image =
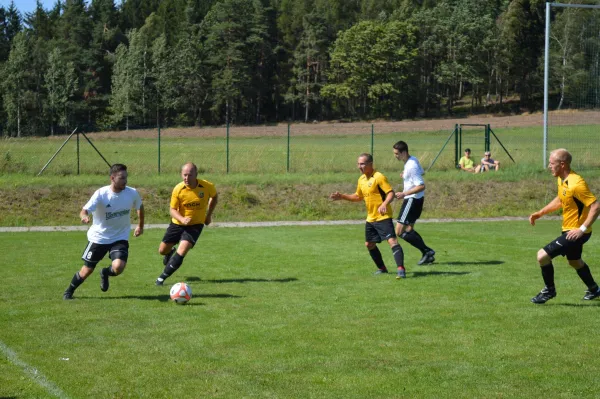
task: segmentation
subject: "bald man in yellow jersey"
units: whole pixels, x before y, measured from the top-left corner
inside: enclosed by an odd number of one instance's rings
[[[404,257],[403,251],[397,240],[393,223],[393,211],[390,204],[394,198],[394,192],[386,177],[374,169],[372,154],[363,153],[358,158],[357,165],[362,174],[359,178],[356,192],[352,194],[342,194],[336,191],[330,195],[330,200],[345,200],[353,202],[364,200],[367,211],[367,216],[365,228],[365,243],[370,255],[378,269],[375,274],[389,273],[377,245],[384,239],[389,243],[397,266],[397,279],[405,278]]]
[[[540,293],[530,300],[536,304],[542,304],[556,296],[552,259],[560,255],[565,256],[570,266],[574,268],[581,279],[588,288],[582,300],[591,300],[600,296],[600,289],[596,283],[587,264],[581,258],[583,246],[591,236],[591,227],[600,213],[600,205],[595,197],[590,191],[585,181],[582,177],[571,170],[572,155],[565,149],[558,149],[551,152],[548,167],[553,176],[557,177],[558,189],[558,195],[542,209],[530,215],[529,220],[531,225],[535,225],[535,221],[544,215],[562,209],[563,211],[562,234],[543,248],[538,251],[537,259],[540,266],[545,286]]]
[[[175,186],[171,195],[170,208],[171,221],[159,247],[159,254],[164,255],[163,262],[165,266],[163,273],[157,279],[155,284],[159,286],[180,267],[186,254],[194,247],[205,225],[209,225],[212,220],[212,215],[218,201],[218,196],[214,185],[210,182],[197,178],[198,169],[194,163],[186,163],[181,169],[182,182]]]

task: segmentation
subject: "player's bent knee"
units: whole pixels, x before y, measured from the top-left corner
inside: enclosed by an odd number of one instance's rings
[[[124,271],[126,264],[125,262],[121,263],[117,264],[119,265],[114,265],[113,263],[112,270],[115,274],[116,275],[120,275]]]
[[[124,269],[126,265],[127,261],[127,260],[117,257],[112,261],[111,265],[112,269],[117,275],[121,273]]]
[[[158,249],[159,254],[161,255],[165,255],[169,254],[173,246],[172,245],[168,245],[164,243],[161,243]]]
[[[85,279],[93,273],[94,269],[94,268],[83,266],[79,272],[80,277],[85,280]]]
[[[546,252],[544,249],[540,249],[537,254],[537,260],[540,265],[544,265],[550,263],[552,259],[551,258]]]
[[[376,243],[370,242],[365,242],[365,247],[366,245],[367,249],[371,250],[375,248],[376,247]]]

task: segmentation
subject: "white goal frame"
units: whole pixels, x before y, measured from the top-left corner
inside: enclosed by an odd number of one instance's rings
[[[545,17],[545,40],[544,73],[544,98],[543,121],[543,168],[546,168],[547,164],[548,138],[548,122],[549,74],[550,55],[549,54],[550,49],[551,7],[564,8],[577,8],[600,9],[600,5],[568,4],[546,2]]]

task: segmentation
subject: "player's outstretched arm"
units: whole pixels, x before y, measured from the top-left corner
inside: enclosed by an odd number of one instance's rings
[[[330,194],[329,199],[330,199],[334,201],[341,200],[346,200],[352,202],[356,202],[361,201],[361,199],[356,193],[350,194],[344,194],[337,192],[333,192],[335,193]]]
[[[540,210],[534,213],[529,216],[529,221],[532,226],[534,226],[536,220],[549,213],[559,210],[562,206],[560,199],[557,195],[553,200]]]

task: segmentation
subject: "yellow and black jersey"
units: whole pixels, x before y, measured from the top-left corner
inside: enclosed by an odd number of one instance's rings
[[[372,222],[384,220],[393,217],[393,212],[391,204],[387,206],[387,212],[385,215],[381,215],[378,211],[379,206],[383,203],[388,193],[393,190],[386,177],[382,174],[380,172],[374,171],[373,175],[368,178],[364,174],[359,177],[356,193],[361,199],[364,199],[367,211],[367,222]]]
[[[562,204],[563,210],[563,216],[562,231],[577,229],[583,224],[587,217],[590,209],[590,205],[596,201],[596,197],[591,193],[584,179],[572,171],[563,181],[559,176],[557,180],[558,186],[558,196]],[[587,227],[586,234],[591,232],[591,227]]]
[[[182,182],[177,185],[173,190],[170,203],[170,207],[177,210],[182,216],[191,218],[189,225],[200,224],[204,225],[209,198],[214,198],[217,194],[215,186],[211,183],[205,180],[196,179],[198,184],[194,189],[189,188]],[[180,225],[180,222],[172,218],[173,223]]]

